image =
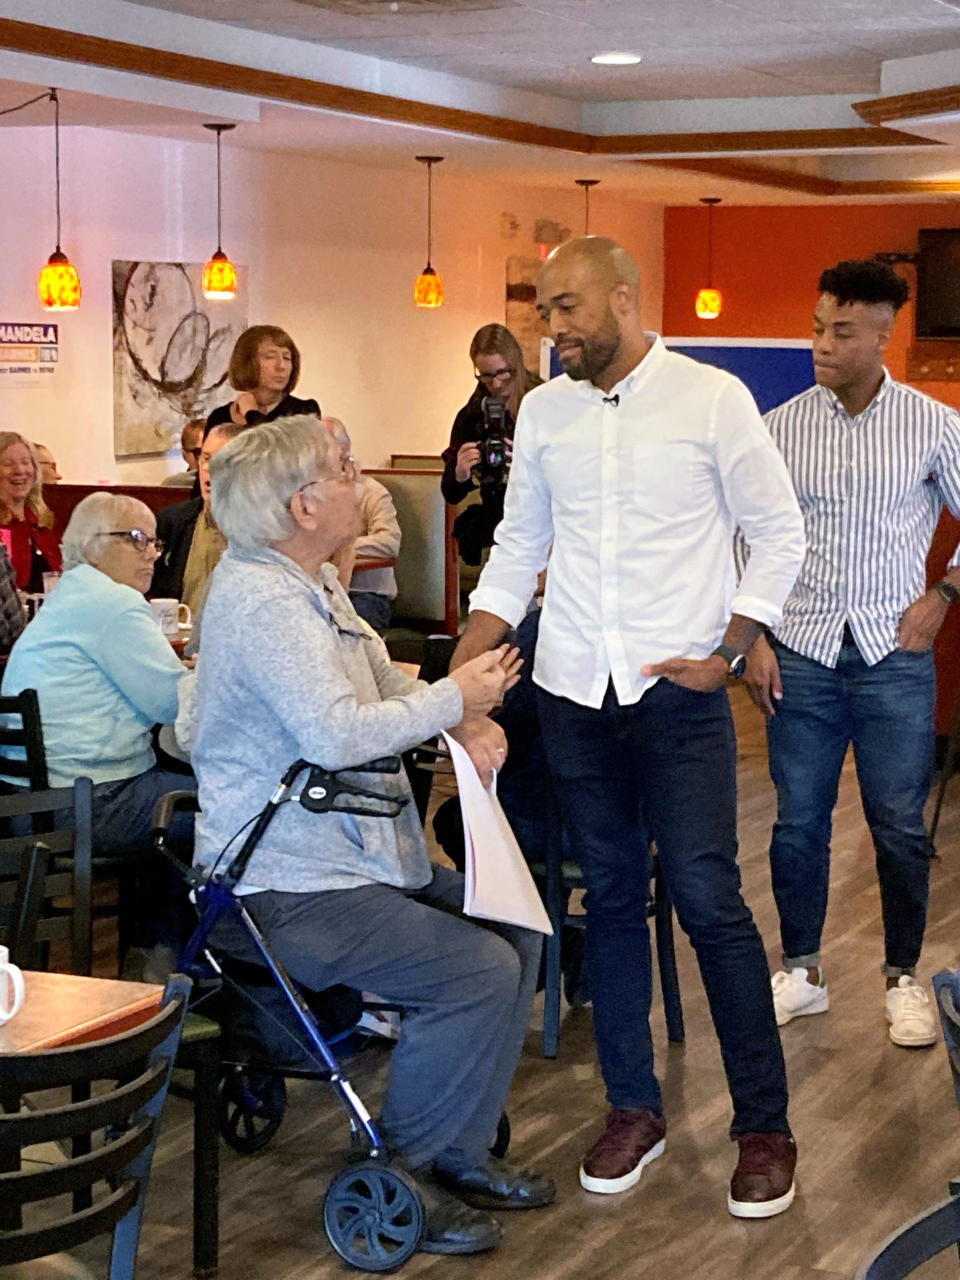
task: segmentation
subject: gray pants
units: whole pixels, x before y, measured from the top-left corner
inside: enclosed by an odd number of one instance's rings
[[[538,974],[542,935],[512,926],[469,921],[460,914],[464,883],[460,873],[435,865],[432,883],[413,893],[382,885],[304,894],[266,891],[246,896],[243,902],[290,975],[308,989],[319,990],[338,983],[370,991],[405,1008],[399,1042],[393,1051],[390,1078],[382,1109],[382,1130],[387,1145],[415,1167],[432,1160],[451,1172],[481,1164],[496,1127],[522,1048]],[[217,934],[214,942],[243,955],[247,949],[237,939]]]

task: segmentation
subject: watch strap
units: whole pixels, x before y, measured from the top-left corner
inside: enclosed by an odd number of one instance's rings
[[[952,606],[960,602],[960,591],[952,584],[945,579],[943,579],[936,584],[934,588],[936,592],[945,602],[948,606]]]

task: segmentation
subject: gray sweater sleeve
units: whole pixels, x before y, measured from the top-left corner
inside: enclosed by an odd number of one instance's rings
[[[258,695],[297,742],[301,756],[328,769],[345,768],[402,751],[460,721],[463,711],[459,686],[448,678],[429,686],[404,680],[406,690],[383,698],[377,687],[376,670],[380,662],[379,639],[340,630],[322,615],[305,595],[268,593],[238,610],[242,642],[238,648],[247,663],[256,665],[247,674]],[[265,650],[256,637],[275,637],[275,643]]]

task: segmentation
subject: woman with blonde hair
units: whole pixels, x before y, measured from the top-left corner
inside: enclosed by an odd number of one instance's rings
[[[4,431],[0,433],[0,536],[13,566],[18,588],[32,593],[43,591],[43,573],[60,571],[62,566],[60,547],[62,532],[53,514],[43,501],[41,473],[35,450],[31,442],[17,432]]]
[[[469,355],[475,370],[476,388],[455,418],[448,448],[443,452],[444,472],[441,482],[443,497],[449,504],[459,504],[476,486],[475,476],[479,477],[482,506],[462,511],[454,531],[460,545],[460,552],[466,563],[479,564],[482,550],[493,543],[493,532],[502,517],[510,448],[508,443],[504,465],[492,473],[482,465],[482,443],[494,420],[502,419],[502,434],[507,442],[511,441],[520,404],[525,394],[540,383],[540,379],[525,368],[521,348],[513,334],[503,324],[491,323],[479,328],[471,341]]]

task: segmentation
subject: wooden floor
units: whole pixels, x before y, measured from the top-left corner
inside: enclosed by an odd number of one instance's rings
[[[792,1096],[791,1120],[799,1146],[798,1195],[792,1211],[768,1222],[742,1222],[728,1216],[725,1197],[736,1150],[727,1137],[731,1107],[696,965],[685,939],[679,941],[679,969],[689,1035],[685,1047],[667,1046],[658,996],[652,1016],[668,1126],[666,1155],[645,1172],[640,1186],[619,1197],[591,1196],[577,1185],[578,1160],[601,1124],[605,1108],[587,1009],[567,1013],[555,1062],[541,1058],[536,1011],[510,1102],[514,1157],[556,1178],[558,1202],[545,1210],[503,1216],[504,1244],[491,1254],[459,1260],[418,1255],[404,1268],[406,1277],[625,1279],[645,1276],[689,1280],[848,1280],[866,1249],[909,1217],[946,1196],[947,1178],[960,1172],[960,1124],[942,1043],[927,1051],[893,1047],[885,1031],[878,897],[870,842],[861,811],[851,762],[847,762],[834,827],[832,895],[824,951],[831,992],[830,1014],[801,1020],[783,1029]],[[222,1146],[220,1276],[225,1280],[325,1280],[347,1274],[326,1243],[320,1220],[321,1197],[345,1150],[346,1126],[339,1109],[323,1086],[301,1081],[291,1087],[288,1115],[272,1144],[258,1156],[241,1157]],[[190,1106],[171,1097],[154,1166],[141,1244],[138,1280],[190,1276]],[[774,809],[760,718],[737,689],[734,701],[740,745],[740,839],[745,892],[775,963],[779,948],[765,856]],[[956,780],[941,822],[940,860],[933,867],[930,920],[920,974],[925,983],[938,968],[957,965],[960,933],[960,784]],[[367,1104],[376,1109],[390,1053],[377,1047],[356,1059],[350,1074]],[[918,1272],[925,1280],[958,1275],[955,1254]]]

